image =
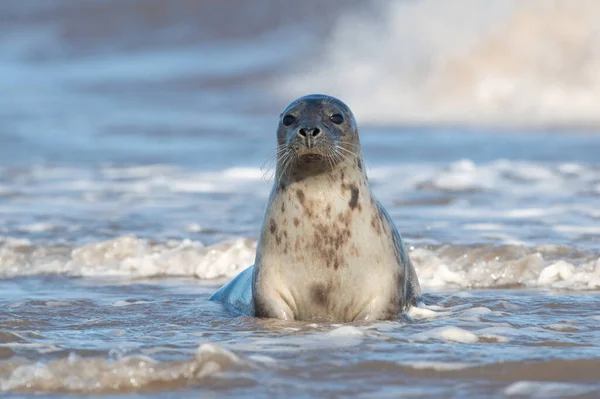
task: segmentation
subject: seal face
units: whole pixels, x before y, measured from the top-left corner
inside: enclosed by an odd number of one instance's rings
[[[224,302],[241,312],[258,316],[295,320],[324,319],[338,322],[394,318],[403,310],[420,301],[420,288],[416,274],[400,235],[390,217],[371,192],[364,169],[356,121],[350,109],[338,99],[323,95],[310,95],[295,100],[281,113],[277,133],[277,163],[274,184],[268,202],[261,231],[254,265],[216,293],[212,299]]]

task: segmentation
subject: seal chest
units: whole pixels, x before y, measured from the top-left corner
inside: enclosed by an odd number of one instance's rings
[[[331,186],[329,179],[319,177],[292,184],[282,191],[275,194],[265,216],[269,227],[261,234],[260,255],[256,261],[257,266],[256,292],[264,294],[268,303],[278,299],[285,303],[287,313],[300,320],[325,319],[351,321],[362,315],[365,319],[376,307],[380,316],[386,318],[398,313],[401,308],[399,279],[403,276],[400,269],[394,266],[396,261],[391,241],[387,239],[389,231],[373,228],[371,222],[378,212],[366,182],[356,181]],[[263,300],[259,294],[258,305]]]

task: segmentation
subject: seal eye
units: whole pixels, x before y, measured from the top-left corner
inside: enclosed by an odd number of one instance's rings
[[[338,125],[342,123],[343,123],[344,119],[342,115],[338,114],[333,114],[330,118],[330,119],[333,123]]]
[[[283,125],[287,127],[288,126],[292,125],[295,121],[296,119],[294,116],[290,115],[286,115],[283,119]]]

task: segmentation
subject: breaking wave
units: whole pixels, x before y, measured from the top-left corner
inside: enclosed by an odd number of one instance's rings
[[[121,276],[125,277],[182,276],[202,279],[231,278],[253,263],[257,241],[250,239],[239,239],[208,246],[195,241],[185,240],[158,243],[132,236],[123,236],[112,240],[71,247],[65,245],[37,246],[25,240],[7,239],[0,241],[0,277],[11,277],[42,274],[63,274],[71,276]],[[589,290],[600,289],[600,258],[597,254],[581,251],[562,245],[529,246],[480,244],[476,245],[447,245],[411,248],[411,255],[422,285],[427,288],[515,288],[520,287]]]
[[[571,1],[567,0],[545,1],[492,0],[488,1],[461,0],[449,2],[425,1],[380,1],[376,18],[364,18],[364,12],[349,13],[340,18],[332,34],[326,41],[316,63],[313,56],[286,81],[284,93],[289,98],[299,91],[327,92],[342,98],[351,106],[361,121],[373,124],[419,123],[484,123],[507,125],[600,125],[597,109],[600,86],[600,3],[593,0]]]
[[[0,391],[83,393],[100,394],[181,389],[191,385],[210,384],[212,378],[222,376],[222,373],[249,370],[257,367],[257,362],[243,358],[215,344],[203,344],[198,349],[194,357],[185,361],[169,362],[160,362],[150,357],[141,355],[125,357],[121,359],[113,360],[102,358],[85,358],[74,355],[45,363],[13,360],[0,366]],[[229,383],[239,384],[236,380]]]

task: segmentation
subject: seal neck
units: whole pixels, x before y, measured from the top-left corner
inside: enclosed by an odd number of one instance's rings
[[[286,171],[281,171],[278,166],[276,173],[276,183],[282,187],[286,187],[301,182],[306,184],[319,186],[321,185],[332,186],[336,181],[341,180],[342,185],[348,182],[367,182],[367,177],[363,167],[362,157],[358,156],[355,162],[350,163],[346,161],[337,163],[332,165],[326,162],[322,162],[296,163],[288,167]]]

